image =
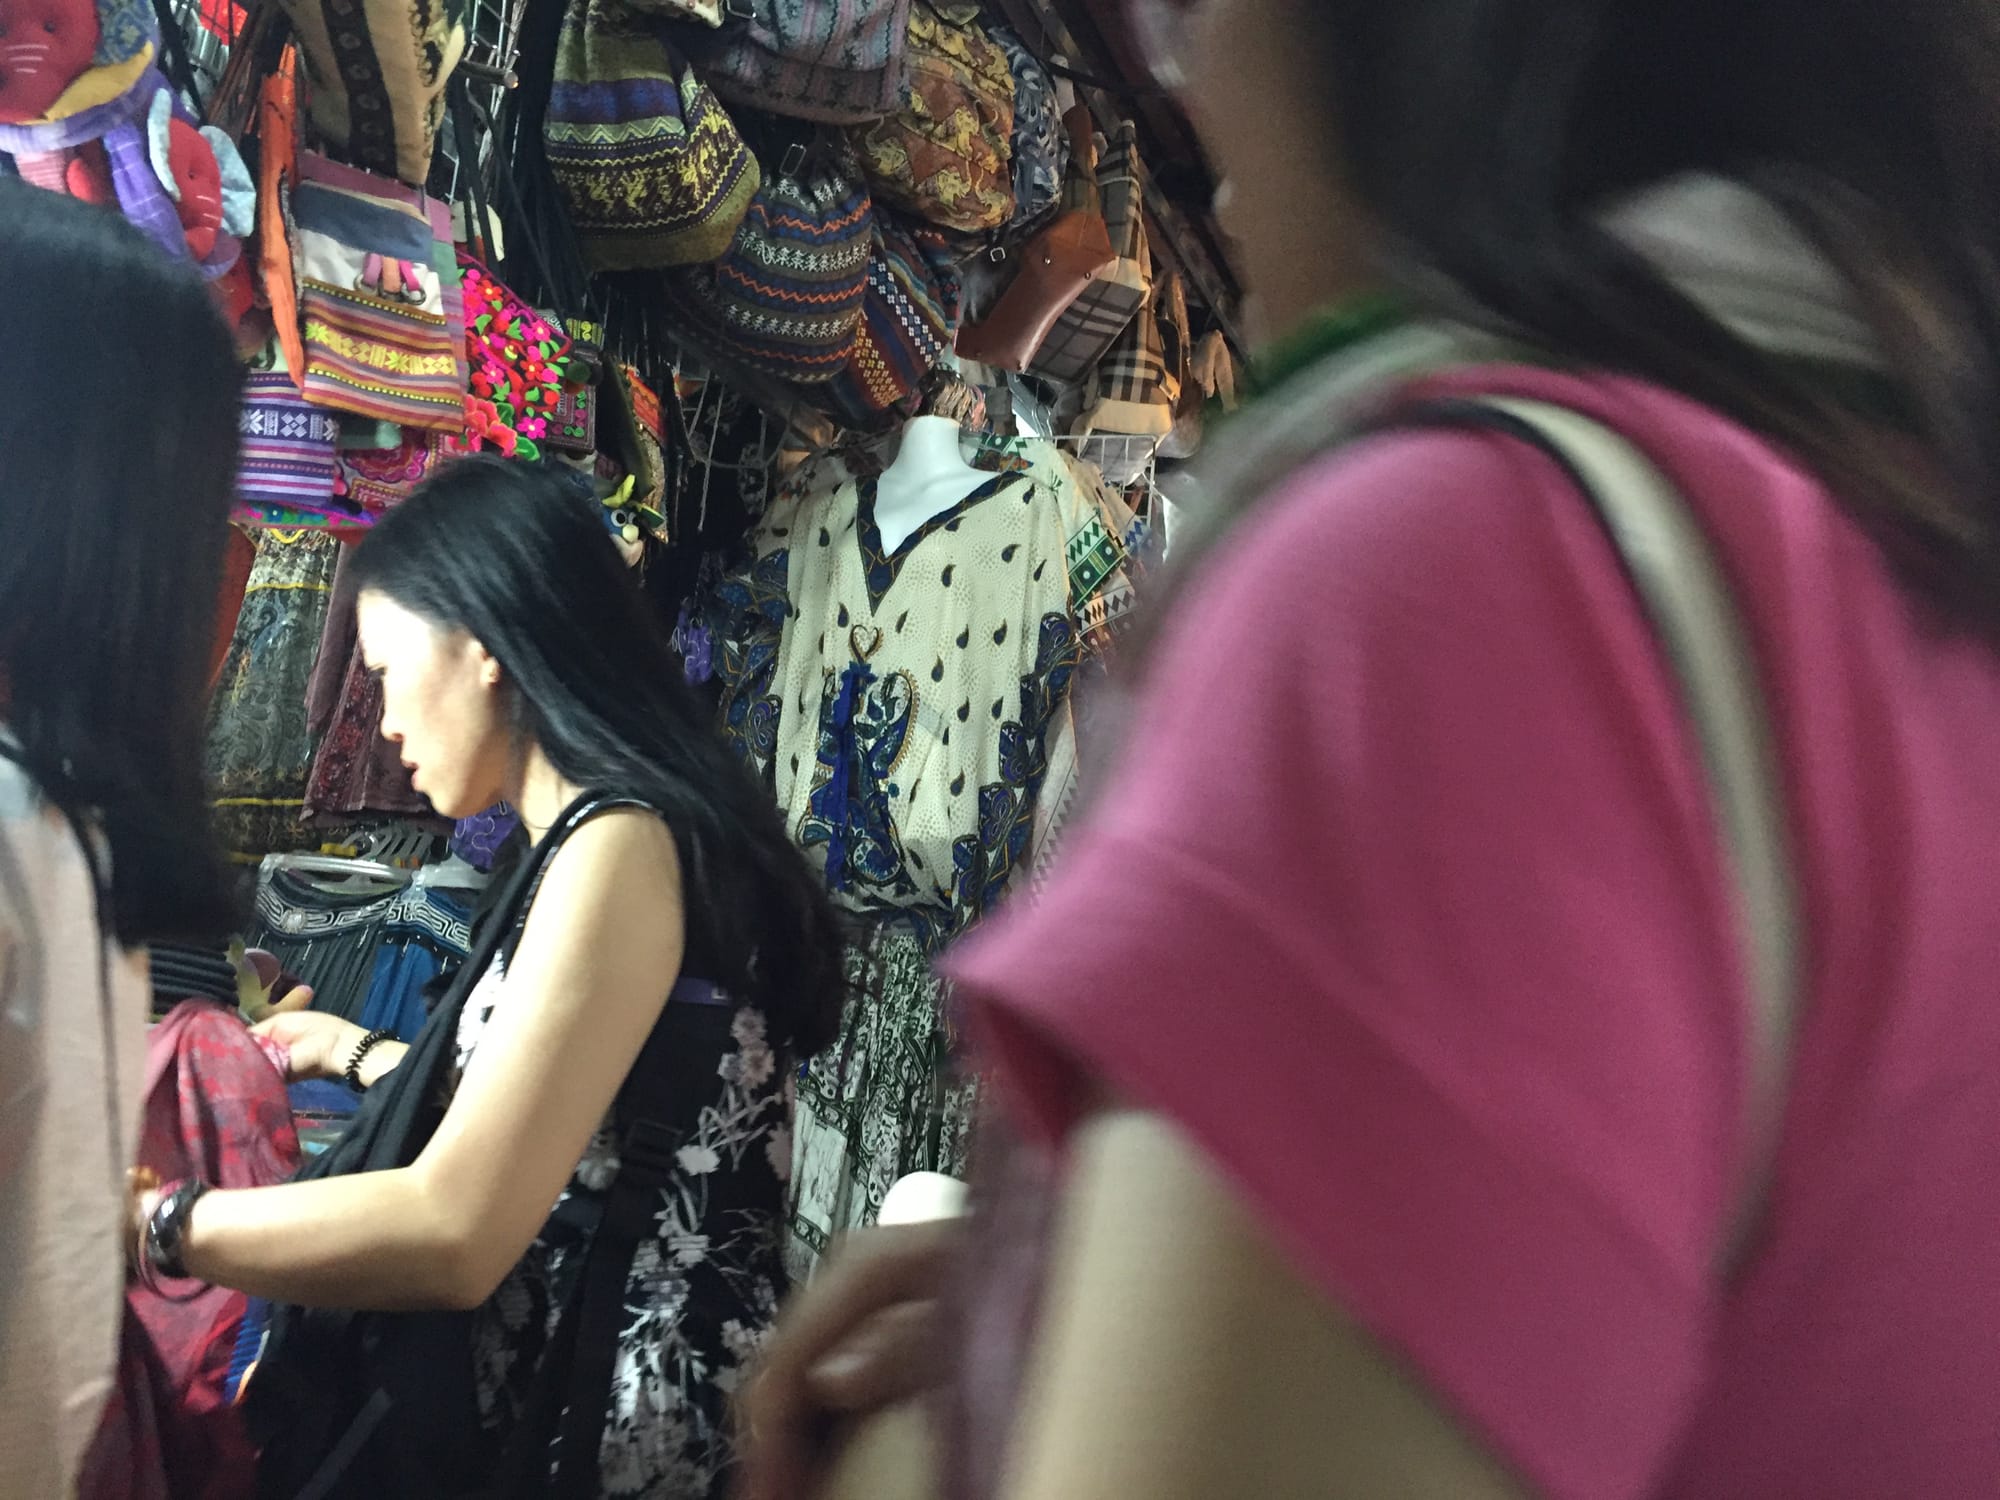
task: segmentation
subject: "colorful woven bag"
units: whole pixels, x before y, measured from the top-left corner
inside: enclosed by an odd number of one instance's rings
[[[355,165],[419,186],[428,178],[437,133],[443,121],[446,85],[465,52],[469,6],[466,0],[278,0],[296,35],[310,89],[310,118],[327,146]]]
[[[662,26],[618,0],[568,0],[543,132],[548,160],[571,216],[581,251],[592,271],[656,269],[714,260],[727,251],[760,184],[759,166],[718,99],[661,37]]]
[[[306,363],[302,391],[308,402],[402,425],[450,432],[464,425],[466,367],[457,324],[447,307],[436,234],[431,219],[383,195],[366,195],[328,181],[301,180],[290,199],[300,324]]]
[[[998,230],[1014,216],[1015,200],[1011,165],[1015,112],[1014,77],[1006,55],[977,24],[978,6],[921,2],[911,9],[907,47],[909,90],[906,105],[894,115],[854,132],[864,168],[878,197],[947,229],[976,234]]]
[[[1012,177],[1016,203],[1010,229],[1021,231],[1032,229],[1059,206],[1070,155],[1070,143],[1052,76],[1011,29],[993,24],[986,29],[991,40],[1007,58],[1014,83],[1014,127],[1012,139]]]
[[[710,83],[725,99],[787,116],[825,123],[850,124],[880,118],[899,108],[905,89],[904,55],[911,0],[727,0],[722,27],[709,32],[686,26],[676,31]]]
[[[240,416],[241,441],[236,500],[245,505],[322,509],[332,503],[338,474],[336,447],[337,421],[333,414],[303,400],[283,367],[250,373],[246,376]]]
[[[827,410],[851,426],[865,430],[918,394],[925,378],[953,342],[961,309],[962,285],[948,242],[939,231],[904,225],[878,208],[860,326],[847,365],[825,388]]]
[[[797,147],[777,175],[765,182],[727,254],[717,264],[673,272],[674,285],[700,336],[705,335],[719,352],[759,372],[804,385],[830,381],[845,368],[856,338],[866,286],[874,216],[871,195],[859,178],[832,161],[810,162],[806,150]]]

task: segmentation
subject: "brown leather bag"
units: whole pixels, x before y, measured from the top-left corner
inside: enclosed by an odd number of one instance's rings
[[[955,348],[962,357],[996,368],[1025,372],[1054,325],[1094,280],[1118,262],[1100,206],[1096,174],[1097,158],[1091,113],[1082,105],[1065,117],[1073,146],[1061,213],[1014,255],[1020,270],[984,318],[961,329]]]

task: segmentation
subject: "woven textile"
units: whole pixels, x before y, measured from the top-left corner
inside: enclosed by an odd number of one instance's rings
[[[1007,59],[1013,77],[1015,110],[1012,143],[1012,176],[1016,205],[1010,227],[1022,231],[1033,227],[1058,207],[1069,162],[1070,145],[1052,78],[1016,34],[1005,26],[990,26],[987,34]]]
[[[1066,383],[1078,383],[1089,374],[1146,305],[1151,294],[1150,252],[1144,218],[1144,179],[1133,124],[1125,121],[1098,165],[1097,188],[1111,244],[1119,258],[1111,270],[1093,280],[1057,322],[1037,352],[1030,368],[1036,375]],[[1075,188],[1065,188],[1066,203]]]
[[[237,490],[241,502],[286,505],[324,505],[333,498],[337,479],[336,442],[337,424],[332,414],[303,401],[286,372],[251,372],[246,378],[240,420],[241,446]]]
[[[548,161],[570,212],[581,250],[593,270],[653,269],[714,260],[727,250],[760,184],[759,166],[718,99],[660,37],[662,28],[617,0],[568,0],[544,130]]]
[[[436,135],[443,119],[445,88],[467,45],[466,0],[278,0],[298,39],[299,53],[312,86],[309,96],[312,122],[328,146],[359,167],[421,186],[429,174]]]
[[[819,166],[769,180],[760,191],[727,255],[717,265],[679,273],[679,290],[698,328],[725,354],[762,373],[808,385],[831,380],[845,368],[855,343],[866,285],[874,215],[868,188],[830,167]]]
[[[847,366],[826,386],[830,409],[853,425],[865,427],[916,394],[925,376],[953,342],[960,312],[962,285],[946,239],[936,231],[904,226],[878,210],[859,330]]]
[[[455,324],[447,309],[431,220],[407,205],[325,182],[302,181],[293,192],[294,263],[299,279],[299,306],[306,364],[303,394],[313,403],[400,425],[443,430],[458,430],[464,422],[465,366]],[[393,190],[396,185],[376,178],[361,179]]]
[[[1001,228],[1013,217],[1015,202],[1011,166],[1015,111],[1014,78],[1007,56],[977,24],[977,6],[937,7],[927,3],[914,6],[910,17],[907,58],[909,89],[905,106],[894,115],[854,133],[870,180],[880,199],[917,214],[942,227],[966,233],[983,233]]]
[[[884,117],[902,103],[906,81],[904,57],[912,0],[733,0],[720,30],[685,25],[676,32],[701,66],[702,74],[724,98],[782,115],[828,123],[855,123]]]

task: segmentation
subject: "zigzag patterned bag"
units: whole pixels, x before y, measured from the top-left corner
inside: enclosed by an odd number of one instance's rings
[[[695,326],[717,352],[757,372],[803,385],[832,381],[846,366],[855,344],[866,287],[874,218],[872,196],[860,180],[829,160],[810,164],[807,150],[796,147],[778,174],[763,185],[726,255],[718,263],[673,273],[673,285]]]
[[[917,395],[924,379],[953,342],[961,309],[962,285],[946,236],[934,230],[903,225],[878,208],[859,330],[847,365],[825,388],[827,409],[849,426],[864,430],[880,425],[883,417]]]
[[[728,250],[761,183],[758,164],[719,100],[664,40],[661,25],[618,0],[569,0],[564,16],[543,135],[549,165],[571,215],[583,257],[593,271],[657,269],[714,260]]]

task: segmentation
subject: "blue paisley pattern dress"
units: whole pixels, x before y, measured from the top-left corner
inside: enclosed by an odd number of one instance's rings
[[[839,1230],[874,1222],[886,1188],[910,1170],[960,1171],[973,1103],[971,1083],[954,1072],[945,993],[928,960],[1026,878],[1055,835],[1076,779],[1072,681],[1131,602],[1122,535],[1130,518],[1087,470],[1048,443],[965,436],[962,454],[994,477],[891,550],[874,522],[874,483],[829,458],[789,480],[753,536],[754,555],[704,601],[725,736],[770,786],[795,840],[824,871],[830,893],[866,928],[850,959],[856,990],[836,1046],[811,1062],[799,1085],[790,1266],[801,1273]]]

